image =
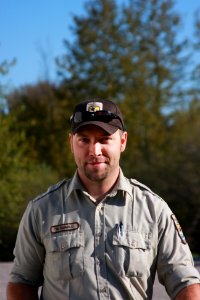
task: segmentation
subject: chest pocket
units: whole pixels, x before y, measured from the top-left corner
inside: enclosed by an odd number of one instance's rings
[[[46,258],[45,269],[44,271],[54,279],[57,280],[69,280],[76,277],[83,275],[84,271],[84,260],[83,256],[84,242],[84,237],[83,232],[76,230],[77,231],[72,231],[64,233],[64,235],[52,237],[46,241]]]
[[[129,231],[126,231],[122,236],[115,233],[113,236],[114,259],[117,273],[121,276],[134,277],[142,277],[149,264],[150,255],[151,251],[151,234],[147,234]]]

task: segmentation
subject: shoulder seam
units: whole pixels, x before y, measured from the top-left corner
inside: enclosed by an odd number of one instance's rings
[[[140,187],[141,188],[148,191],[149,192],[153,195],[159,198],[163,201],[164,201],[162,197],[161,197],[150,189],[149,187],[141,183],[135,179],[132,179],[131,177],[131,182],[135,185]]]
[[[58,189],[68,181],[65,179],[64,179],[59,182],[49,187],[46,192],[43,193],[39,195],[31,201],[33,202],[33,203],[41,199],[47,195],[57,190]]]

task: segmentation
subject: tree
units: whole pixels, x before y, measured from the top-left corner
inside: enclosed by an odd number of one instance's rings
[[[145,177],[164,156],[163,150],[165,145],[165,138],[167,119],[163,112],[180,103],[181,93],[180,79],[184,76],[184,67],[187,63],[185,53],[186,41],[178,41],[177,36],[181,18],[174,11],[174,2],[170,0],[150,0],[146,1],[136,0],[131,0],[120,5],[116,0],[97,0],[86,2],[86,12],[84,16],[75,16],[73,31],[76,37],[72,43],[65,40],[66,54],[57,60],[61,75],[66,86],[71,89],[75,99],[100,96],[112,99],[120,105],[125,116],[126,127],[132,139],[129,139],[128,148],[123,161],[127,175],[145,178],[146,183],[151,183],[152,176]],[[128,167],[134,164],[134,169]]]
[[[200,96],[200,62],[199,58],[200,44],[200,11],[197,11],[195,15],[194,21],[195,25],[194,35],[193,50],[194,50],[193,55],[192,65],[194,65],[191,76],[192,82],[192,87],[190,91],[190,95],[192,96],[193,100],[195,100],[199,101],[200,99],[199,94]]]
[[[125,123],[129,136],[128,147],[122,158],[122,162],[126,175],[137,178],[150,186],[170,203],[177,213],[181,215],[184,227],[188,218],[192,221],[192,217],[187,213],[190,201],[186,201],[190,189],[193,206],[193,213],[198,202],[195,186],[195,174],[199,174],[192,156],[193,149],[197,159],[199,146],[195,141],[197,139],[198,117],[191,123],[189,122],[192,112],[189,105],[184,102],[192,99],[188,97],[189,89],[185,88],[183,84],[188,79],[189,45],[187,39],[181,39],[179,34],[181,30],[181,19],[174,9],[174,0],[151,0],[145,1],[133,0],[121,2],[112,0],[96,0],[86,2],[84,15],[74,17],[73,32],[76,38],[71,42],[64,40],[66,53],[57,59],[59,69],[62,82],[69,89],[76,99],[103,97],[116,101],[121,108],[125,117]],[[194,225],[192,230],[186,232],[194,240]],[[190,177],[186,186],[186,175],[180,170],[185,170]],[[192,243],[193,249],[197,249],[194,243]],[[185,205],[180,204],[183,198]],[[194,223],[199,221],[196,216]],[[195,134],[190,135],[191,131]],[[196,117],[199,111],[195,113]]]
[[[169,200],[169,204],[177,214],[177,216],[180,221],[192,249],[198,252],[200,248],[199,238],[200,214],[200,172],[199,168],[200,162],[200,141],[199,136],[200,120],[199,116],[200,112],[200,104],[195,101],[189,105],[188,110],[175,112],[173,118],[173,122],[168,132],[169,138],[168,149],[168,153],[165,158],[165,168],[164,168],[167,178],[168,185],[163,188],[163,194],[166,194]]]
[[[68,99],[67,91],[61,88],[58,88],[53,84],[45,82],[41,82],[33,86],[25,86],[15,91],[7,97],[10,115],[13,115],[13,130],[19,132],[23,130],[28,145],[26,156],[28,156],[30,160],[45,164],[51,167],[58,172],[60,179],[64,176],[70,176],[72,172],[68,164],[71,159],[71,157],[66,145],[68,138],[66,129],[69,128],[69,121],[71,113],[71,99]]]
[[[128,171],[129,175],[133,174],[154,188],[156,186],[158,170],[162,170],[166,152],[168,124],[168,120],[169,112],[177,106],[181,101],[183,92],[180,85],[180,77],[183,81],[184,73],[184,67],[187,63],[185,52],[186,41],[178,41],[177,37],[180,24],[180,19],[173,9],[174,1],[164,1],[130,1],[129,6],[125,7],[124,12],[125,23],[123,36],[128,36],[124,43],[124,48],[130,50],[126,53],[132,53],[131,56],[127,56],[127,60],[124,66],[125,73],[128,83],[125,87],[124,91],[125,97],[125,114],[127,117],[127,125],[129,134],[132,138],[130,142],[128,165],[134,165],[134,171]]]
[[[19,128],[16,122],[17,115],[9,110],[6,101],[6,86],[0,84],[0,148],[0,261],[12,259],[12,254],[18,227],[23,212],[28,201],[32,198],[45,190],[50,184],[55,183],[58,178],[58,174],[45,164],[30,159],[29,150],[30,150],[23,127]],[[9,70],[9,68],[12,64],[5,61],[0,64],[0,75],[5,76]]]
[[[13,59],[13,60],[9,62],[6,60],[1,61],[0,66],[0,78],[1,80],[3,76],[6,76],[9,71],[10,68],[16,63],[16,59]],[[0,80],[0,112],[5,112],[6,108],[5,93],[6,95],[6,85],[2,83],[4,81]]]
[[[117,57],[119,44],[118,40],[121,39],[119,30],[120,22],[118,15],[118,11],[116,3],[112,0],[107,1],[103,0],[101,1],[97,1],[89,2],[85,4],[87,15],[84,17],[75,16],[73,31],[75,38],[72,44],[66,40],[64,42],[66,49],[66,54],[57,59],[60,74],[64,80],[73,91],[75,95],[78,94],[79,99],[96,95],[106,96],[113,95],[114,91],[119,80],[116,81],[118,64],[119,59]]]
[[[25,154],[27,151],[27,142],[23,131],[18,132],[12,130],[13,123],[12,116],[0,114],[0,141],[1,139],[0,148],[0,260],[11,259],[16,235],[20,219],[28,201],[38,194],[44,192],[46,188],[57,180],[57,173],[47,166],[30,161]]]

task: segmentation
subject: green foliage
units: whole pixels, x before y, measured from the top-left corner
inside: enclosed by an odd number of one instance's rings
[[[6,75],[8,73],[11,66],[15,65],[16,61],[16,59],[14,59],[10,62],[9,62],[6,60],[2,61],[0,65],[0,74],[2,75]]]
[[[150,0],[146,1],[136,0],[123,1],[105,0],[86,1],[84,15],[74,17],[74,24],[73,28],[74,42],[64,41],[66,53],[57,59],[61,81],[58,86],[48,82],[40,82],[33,86],[25,86],[14,91],[7,96],[8,115],[3,110],[0,119],[0,244],[2,258],[7,259],[13,246],[20,218],[28,201],[45,190],[51,184],[64,177],[71,177],[74,172],[75,166],[70,149],[68,138],[69,121],[74,105],[83,99],[101,97],[113,100],[119,105],[123,113],[129,137],[127,149],[123,154],[121,164],[126,175],[137,179],[148,185],[168,202],[180,221],[192,249],[197,252],[200,246],[198,238],[200,198],[199,165],[200,161],[199,122],[200,105],[199,90],[199,62],[192,68],[188,68],[188,44],[185,39],[181,40],[179,36],[181,20],[174,10],[174,0]],[[197,15],[195,28],[196,30],[194,51],[199,51],[199,19]],[[190,78],[190,87],[184,84]],[[8,256],[3,256],[9,248]]]
[[[199,98],[200,92],[200,60],[199,56],[200,46],[200,11],[198,11],[195,15],[195,19],[194,21],[195,25],[194,32],[193,51],[193,55],[192,66],[194,66],[192,69],[191,80],[192,78],[193,88],[190,92],[194,98]]]
[[[4,97],[5,97],[6,89],[6,85],[1,82],[3,80],[1,80],[3,76],[7,75],[7,72],[8,74],[10,68],[16,63],[16,59],[13,59],[13,60],[9,62],[6,60],[1,61],[0,64],[0,113],[5,111],[6,109],[6,103]]]
[[[47,187],[58,179],[57,173],[45,165],[35,164],[27,159],[25,155],[28,146],[26,143],[23,132],[13,132],[11,129],[12,119],[10,116],[0,115],[0,141],[1,139],[0,148],[0,254],[1,252],[0,260],[7,259],[11,259],[12,251],[20,219],[24,210],[28,200],[29,200],[46,189]]]
[[[74,26],[75,40],[71,43],[65,40],[66,52],[58,61],[66,88],[73,88],[75,98],[87,98],[87,96],[95,97],[99,96],[110,98],[118,103],[122,109],[125,120],[126,128],[129,134],[129,139],[127,151],[123,157],[123,165],[127,176],[136,176],[152,184],[154,173],[153,169],[162,164],[165,153],[167,125],[167,118],[163,111],[171,109],[181,101],[180,77],[183,81],[184,73],[184,67],[187,63],[186,50],[186,40],[178,41],[177,34],[180,24],[179,16],[174,12],[173,1],[156,0],[142,1],[132,0],[121,5],[116,1],[108,0],[87,1],[85,16],[74,17]],[[130,165],[135,167],[130,169]]]
[[[66,145],[66,141],[68,140],[68,133],[66,129],[70,125],[69,121],[71,113],[71,107],[73,104],[66,91],[59,89],[55,86],[46,82],[42,82],[35,86],[26,86],[14,92],[7,97],[10,115],[14,116],[12,126],[15,131],[24,131],[25,138],[29,146],[27,149],[26,155],[32,160],[37,161],[41,164],[45,163],[46,164],[52,166],[52,168],[57,170],[60,178],[71,175],[72,171],[68,167],[66,163],[70,154],[69,150]]]
[[[129,137],[127,149],[122,158],[122,165],[126,175],[131,177],[135,177],[150,186],[170,203],[180,218],[191,242],[192,249],[197,249],[197,244],[194,243],[197,218],[192,223],[192,214],[188,214],[191,203],[194,209],[200,202],[194,182],[197,174],[196,156],[191,155],[189,149],[200,149],[197,142],[198,122],[189,122],[190,115],[189,104],[193,98],[198,104],[200,96],[195,88],[195,95],[191,88],[187,88],[186,80],[190,77],[189,54],[188,41],[180,38],[181,22],[180,18],[174,9],[174,1],[154,0],[143,1],[137,0],[127,1],[120,5],[121,2],[113,1],[96,0],[87,2],[85,14],[79,17],[75,16],[73,31],[76,37],[72,43],[65,40],[66,53],[57,60],[60,70],[60,74],[67,89],[71,89],[76,99],[100,96],[110,98],[119,104],[124,115]],[[193,229],[187,231],[187,220],[191,220]],[[197,80],[199,67],[197,66],[193,74]],[[182,123],[182,117],[177,116],[184,114],[186,120]],[[199,20],[196,24],[197,32],[199,29]],[[188,182],[186,174],[190,176]],[[182,111],[184,107],[189,110]],[[198,117],[199,111],[195,109]],[[180,129],[181,135],[177,135]],[[180,203],[184,199],[184,205]]]
[[[169,133],[171,141],[168,146],[168,154],[166,157],[166,162],[168,177],[168,182],[167,189],[164,190],[167,195],[171,206],[176,211],[180,219],[188,240],[193,248],[197,251],[199,248],[199,238],[198,240],[200,221],[200,171],[199,167],[200,163],[200,141],[199,137],[200,119],[200,102],[196,103],[192,102],[188,110],[175,113],[174,118],[175,122],[171,128]]]
[[[74,17],[74,24],[73,31],[75,34],[75,40],[71,43],[65,40],[66,54],[57,59],[61,75],[76,94],[78,93],[81,97],[94,96],[94,95],[119,100],[131,101],[132,106],[139,104],[141,106],[148,105],[149,110],[151,109],[160,111],[160,106],[169,104],[178,93],[178,81],[183,74],[182,63],[186,64],[186,58],[181,56],[181,52],[184,47],[185,50],[185,41],[177,42],[176,35],[180,24],[179,18],[173,11],[173,2],[161,0],[143,1],[130,1],[125,5],[117,5],[117,1],[109,0],[110,1],[97,0],[87,2],[85,16]]]

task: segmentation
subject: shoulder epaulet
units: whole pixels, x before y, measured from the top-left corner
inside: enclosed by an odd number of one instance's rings
[[[152,190],[150,188],[136,180],[137,179],[132,179],[131,177],[130,181],[131,179],[131,183],[132,183],[137,186],[138,186],[143,189],[150,191],[148,192],[152,192]]]
[[[133,184],[139,187],[144,190],[146,190],[155,196],[161,199],[162,200],[163,200],[160,196],[151,190],[150,188],[136,180],[137,179],[130,179]]]
[[[42,198],[51,193],[52,192],[56,191],[58,189],[64,184],[68,181],[65,179],[64,179],[59,182],[49,187],[46,192],[43,193],[39,195],[35,198],[34,197],[33,202],[37,201]]]

